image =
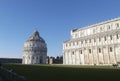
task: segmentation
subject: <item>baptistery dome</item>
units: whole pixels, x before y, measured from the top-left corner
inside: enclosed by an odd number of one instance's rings
[[[44,39],[40,36],[38,31],[37,30],[33,32],[32,36],[30,36],[28,40],[24,43],[23,55],[23,59],[22,63],[25,64],[45,64],[46,63],[47,51],[47,47]]]

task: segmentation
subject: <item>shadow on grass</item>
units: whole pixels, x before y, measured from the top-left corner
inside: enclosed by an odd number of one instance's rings
[[[120,79],[120,68],[115,68],[108,66],[104,67],[106,66],[73,66],[57,65],[29,65],[13,64],[6,64],[3,66],[9,69],[14,69],[12,70],[19,74],[25,76],[26,79],[28,79],[28,81],[119,81]]]

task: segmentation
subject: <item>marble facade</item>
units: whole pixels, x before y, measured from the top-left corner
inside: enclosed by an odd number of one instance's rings
[[[117,18],[110,20],[96,24],[85,27],[79,28],[80,29],[75,29],[71,30],[71,39],[63,43],[63,64],[78,65],[108,65],[113,64],[120,63],[120,18]]]

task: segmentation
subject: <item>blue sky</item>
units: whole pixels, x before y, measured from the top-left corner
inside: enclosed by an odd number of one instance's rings
[[[46,41],[48,49],[48,54],[49,56],[53,56],[62,55],[62,45],[63,41],[70,39],[70,30],[74,28],[78,28],[89,25],[97,23],[103,21],[118,17],[120,17],[120,0],[0,0],[0,57],[4,57],[21,58],[23,53],[22,54],[23,49],[23,45],[25,41],[29,38],[35,29],[37,28],[40,34]]]

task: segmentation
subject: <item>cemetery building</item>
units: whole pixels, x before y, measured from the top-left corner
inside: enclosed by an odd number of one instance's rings
[[[21,64],[22,63],[22,59],[20,58],[0,58],[0,63],[20,63]]]
[[[33,32],[32,36],[30,36],[28,40],[24,43],[23,56],[22,63],[25,64],[46,64],[47,50],[47,46],[45,40],[40,36],[38,31],[37,30]]]
[[[99,23],[84,27],[78,28],[80,29],[75,29],[71,30],[71,36],[70,40],[64,42],[63,45],[63,64],[80,65],[109,65],[113,64],[120,63],[120,18],[117,18],[110,20]]]

